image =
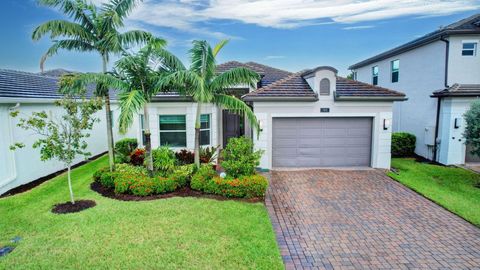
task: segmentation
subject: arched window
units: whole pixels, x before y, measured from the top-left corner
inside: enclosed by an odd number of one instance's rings
[[[330,80],[326,78],[325,78],[320,81],[320,95],[330,95]]]

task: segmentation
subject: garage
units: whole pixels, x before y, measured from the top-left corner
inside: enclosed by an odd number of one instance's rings
[[[334,167],[357,166],[371,166],[372,127],[372,118],[368,117],[302,117],[286,118],[272,118],[272,167]]]

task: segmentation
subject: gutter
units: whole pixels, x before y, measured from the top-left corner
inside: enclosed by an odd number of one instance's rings
[[[335,95],[335,101],[405,101],[409,99],[407,97],[391,96],[341,96]]]

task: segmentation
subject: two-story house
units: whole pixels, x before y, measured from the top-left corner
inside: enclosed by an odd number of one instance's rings
[[[391,89],[400,90],[408,96],[408,101],[394,104],[393,131],[407,131],[417,136],[416,153],[421,156],[445,164],[461,164],[480,161],[480,159],[471,154],[462,134],[465,126],[463,115],[468,109],[472,101],[480,97],[480,56],[479,52],[480,32],[480,13],[451,24],[419,38],[350,66],[355,80],[369,83]]]

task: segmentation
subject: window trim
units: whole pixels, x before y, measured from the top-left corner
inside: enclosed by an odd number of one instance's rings
[[[372,85],[378,85],[379,68],[378,65],[374,65],[376,66],[373,66],[371,70],[372,72]],[[376,69],[376,74],[375,71],[375,67]],[[376,78],[376,83],[375,81]]]
[[[400,65],[400,61],[399,59],[395,59],[395,60],[390,61],[391,74],[391,83],[395,83],[399,82],[399,75]],[[394,68],[394,62],[395,62],[398,61],[398,67],[395,71]],[[395,81],[393,81],[394,76],[392,75],[396,72],[397,74],[397,80]]]
[[[468,57],[473,57],[477,56],[478,42],[478,40],[463,40],[462,43],[461,56]],[[464,46],[466,44],[474,44],[473,49],[465,49]],[[464,55],[463,52],[465,51],[473,51],[473,54],[471,55]]]
[[[187,133],[187,127],[186,114],[159,114],[158,117],[158,126],[159,132],[158,130],[159,138],[159,145],[162,146],[163,146],[161,139],[161,133],[163,132],[168,133],[177,132],[181,132],[185,133],[185,139],[186,137],[185,144],[186,145],[176,146],[169,146],[173,148],[183,148],[187,147],[187,140],[188,142]],[[185,130],[163,130],[161,129],[160,120],[162,116],[183,116],[185,119]]]
[[[142,146],[145,146],[145,138],[144,131],[145,133],[144,122],[144,116],[143,114],[139,114],[139,118],[140,126],[139,124],[140,130],[141,140]]]
[[[209,113],[205,113],[207,114],[201,114],[200,118],[203,115],[207,115],[208,117],[208,128],[203,128],[205,129],[200,128],[200,135],[202,131],[208,131],[209,135],[209,143],[207,144],[201,144],[201,139],[200,141],[200,145],[203,146],[210,146],[211,144],[211,114]],[[200,121],[201,123],[201,120]]]

